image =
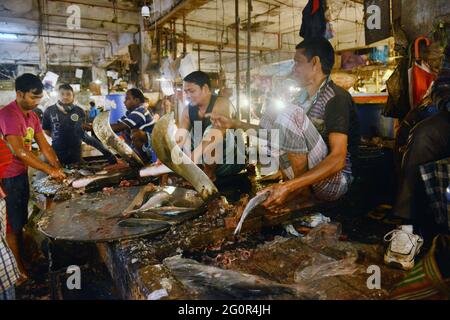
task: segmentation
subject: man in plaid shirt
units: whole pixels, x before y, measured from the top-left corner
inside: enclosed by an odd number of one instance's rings
[[[14,284],[19,278],[19,273],[15,259],[6,241],[6,203],[4,199],[6,195],[3,191],[0,184],[0,300],[15,300],[15,291]],[[5,167],[12,162],[12,153],[2,139],[0,139],[0,176]]]
[[[439,74],[432,87],[431,96],[439,111],[432,116],[416,124],[411,131],[405,153],[403,157],[399,185],[399,190],[393,212],[395,216],[402,218],[414,225],[422,234],[431,239],[435,232],[436,227],[435,222],[445,225],[444,219],[448,218],[443,216],[436,221],[430,217],[429,212],[430,204],[426,194],[427,188],[434,188],[428,185],[427,186],[430,170],[434,165],[424,167],[423,177],[421,177],[420,167],[428,163],[433,163],[439,160],[445,159],[450,157],[450,45],[447,45]],[[449,173],[441,170],[441,175]]]
[[[261,192],[269,191],[269,197],[263,204],[267,209],[274,210],[284,206],[292,200],[300,202],[311,197],[324,201],[332,201],[340,198],[346,193],[353,179],[352,166],[356,160],[359,141],[359,126],[356,108],[349,93],[343,89],[335,85],[329,78],[334,62],[334,51],[332,45],[324,38],[307,39],[297,45],[294,60],[293,76],[297,79],[300,87],[304,88],[303,93],[295,103],[288,104],[281,111],[271,107],[263,114],[259,126],[255,126],[214,114],[210,115],[214,126],[221,128],[228,128],[248,130],[268,129],[277,130],[279,137],[279,145],[269,147],[279,149],[280,153],[279,159],[280,167],[288,181],[268,187]]]

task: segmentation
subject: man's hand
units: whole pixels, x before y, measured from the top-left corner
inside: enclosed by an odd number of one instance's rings
[[[47,173],[53,178],[57,180],[62,181],[67,178],[66,174],[61,170],[63,169],[53,168]]]
[[[215,128],[220,129],[234,129],[235,125],[234,121],[230,118],[225,116],[218,113],[212,113],[206,114],[205,117],[209,117],[211,120],[211,122]]]
[[[268,187],[257,193],[259,194],[265,192],[269,192],[269,195],[266,201],[261,205],[271,211],[282,208],[288,201],[292,196],[292,192],[285,182],[282,184],[276,184]]]
[[[93,131],[93,125],[89,123],[83,123],[82,126],[83,130],[86,131]]]

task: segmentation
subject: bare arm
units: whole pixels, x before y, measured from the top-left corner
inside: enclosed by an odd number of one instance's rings
[[[56,178],[60,179],[64,179],[65,177],[64,173],[60,170],[51,166],[51,165],[47,164],[42,161],[37,157],[30,151],[26,149],[23,143],[23,137],[11,135],[6,136],[7,141],[11,146],[13,150],[16,157],[22,161],[27,165],[44,172]]]
[[[248,131],[246,130],[253,129],[248,133],[252,133],[253,130],[257,133],[258,129],[260,129],[259,125],[255,125],[237,120],[235,119],[231,119],[229,116],[221,114],[216,112],[213,112],[205,116],[210,117],[214,127],[220,129],[226,130],[227,129],[241,129],[244,131]]]
[[[269,197],[263,205],[267,208],[272,209],[283,205],[288,196],[299,193],[303,189],[326,179],[341,171],[345,167],[346,159],[348,135],[341,133],[330,133],[329,138],[330,152],[327,157],[316,166],[298,177],[285,183],[267,188],[272,191]]]
[[[82,129],[85,131],[92,131],[93,129],[92,124],[87,123],[83,123],[82,125]]]
[[[346,163],[347,147],[348,135],[341,133],[330,133],[329,136],[330,152],[327,157],[316,166],[298,178],[289,181],[293,188],[303,188],[317,183],[332,176],[340,171],[344,168]]]
[[[119,132],[125,130],[129,130],[129,128],[126,124],[119,122],[118,123],[112,124],[111,125],[112,130],[115,132]]]
[[[45,157],[52,167],[57,168],[62,168],[62,166],[59,161],[53,149],[49,144],[47,140],[42,132],[35,134],[35,139],[41,151]]]

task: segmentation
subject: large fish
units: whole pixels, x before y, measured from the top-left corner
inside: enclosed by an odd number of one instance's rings
[[[177,144],[175,140],[176,125],[175,125],[173,112],[163,116],[155,125],[152,134],[152,146],[159,160],[169,168],[192,184],[202,198],[205,200],[218,192],[217,188],[205,173],[185,154]]]
[[[164,221],[175,224],[191,219],[197,216],[206,210],[203,200],[196,191],[182,188],[168,187],[163,188],[152,185],[147,185],[138,193],[131,203],[123,213],[120,221],[129,221],[118,224],[121,226],[125,226],[129,227],[140,224],[137,220],[142,219],[147,221],[155,220],[160,221]]]
[[[133,210],[128,213],[131,213],[141,211],[146,211],[148,210],[157,208],[162,206],[167,203],[171,197],[170,194],[165,191],[159,191],[155,193],[151,195],[151,196],[140,208]]]
[[[316,299],[317,295],[313,292],[305,290],[301,287],[297,285],[288,285],[279,283],[254,275],[231,270],[226,270],[211,266],[205,265],[193,260],[182,258],[180,255],[163,259],[163,265],[168,268],[175,277],[179,281],[187,288],[197,293],[200,299],[286,299]]]
[[[186,212],[193,211],[204,205],[203,201],[196,191],[193,190],[168,186],[163,188],[152,185],[148,185],[143,188],[136,196],[123,214],[126,217],[139,213],[150,211],[154,213],[170,216],[171,215],[178,215]]]
[[[146,218],[142,219],[143,218],[129,218],[118,222],[118,226],[121,227],[128,228],[145,227],[162,228],[166,228],[168,229],[173,223],[166,221],[159,220]]]
[[[112,150],[117,152],[120,156],[132,166],[135,167],[142,167],[144,164],[142,160],[132,149],[126,142],[122,140],[115,134],[110,125],[109,118],[110,120],[110,111],[100,113],[94,120],[93,123],[93,129],[96,135],[105,146]]]
[[[166,166],[167,165],[161,164],[152,164],[152,165],[142,168],[139,172],[140,177],[159,176],[167,173],[171,173],[173,171]]]
[[[242,227],[243,223],[249,214],[253,209],[257,207],[264,202],[268,198],[269,194],[269,192],[264,192],[257,195],[251,199],[248,203],[246,207],[245,207],[240,220],[234,232],[236,236],[240,231]]]

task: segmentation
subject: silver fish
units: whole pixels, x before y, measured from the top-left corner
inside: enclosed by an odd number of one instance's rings
[[[135,167],[142,167],[144,164],[140,157],[134,152],[130,146],[129,146],[115,134],[110,125],[109,118],[110,120],[110,111],[100,113],[94,120],[93,123],[93,129],[96,135],[102,143],[112,150],[117,152],[122,158]]]
[[[122,174],[120,173],[114,173],[116,174],[106,175],[100,175],[90,176],[78,179],[73,181],[72,183],[72,187],[77,189],[82,188],[87,186],[95,181],[116,177]]]
[[[171,198],[170,194],[164,191],[160,191],[153,194],[140,208],[127,212],[127,214],[131,214],[137,212],[145,211],[161,207],[165,203]]]
[[[183,207],[169,206],[165,206],[163,207],[159,207],[152,209],[146,210],[144,211],[149,212],[161,215],[171,216],[175,216],[188,212],[196,210],[196,208]]]
[[[205,200],[218,192],[217,188],[204,172],[185,154],[177,144],[174,137],[176,129],[173,112],[163,116],[155,125],[152,134],[152,146],[159,160],[169,168],[192,184],[202,198]]]
[[[225,300],[234,299],[266,299],[287,298],[308,299],[317,298],[315,293],[310,290],[306,290],[296,285],[288,285],[279,283],[257,276],[250,274],[232,270],[227,270],[208,265],[202,264],[194,260],[182,258],[181,256],[173,256],[163,260],[163,265],[168,268],[171,272],[184,286],[200,295],[199,299],[221,299]]]
[[[244,209],[240,220],[234,232],[234,235],[238,235],[241,230],[243,223],[251,211],[265,201],[266,201],[270,193],[268,191],[257,195],[250,200]]]
[[[86,169],[81,169],[77,171],[79,172],[79,174],[83,176],[91,176],[95,174],[91,171]]]
[[[167,173],[171,173],[173,171],[166,166],[167,165],[161,164],[159,165],[153,165],[147,166],[141,169],[139,173],[140,177],[157,176],[159,176]]]
[[[171,224],[170,222],[152,219],[132,218],[127,218],[129,219],[122,220],[118,222],[118,226],[123,227],[133,228],[138,227],[151,227],[157,229],[161,228],[162,229],[170,228]]]

